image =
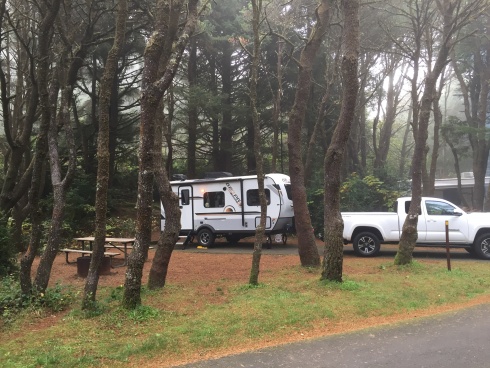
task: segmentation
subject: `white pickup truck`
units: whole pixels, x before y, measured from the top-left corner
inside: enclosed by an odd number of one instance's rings
[[[449,236],[449,243],[451,247],[465,248],[468,252],[481,258],[490,260],[490,213],[467,213],[452,203],[442,199],[436,198],[423,197],[421,203],[421,213],[418,219],[418,233],[417,246],[445,246],[446,242],[445,221],[448,220]],[[342,212],[344,224],[343,238],[346,243],[352,242],[354,250],[358,255],[366,257],[374,256],[379,252],[381,243],[399,243],[403,225],[410,205],[411,197],[404,197],[397,200],[395,212]]]

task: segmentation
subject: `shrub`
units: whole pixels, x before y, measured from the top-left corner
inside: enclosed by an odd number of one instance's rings
[[[0,222],[0,278],[8,275],[16,271],[17,269],[16,251],[15,246],[11,240],[10,234],[6,224]]]
[[[74,300],[74,293],[70,290],[58,284],[54,288],[49,288],[43,293],[35,293],[31,295],[23,295],[20,286],[17,276],[10,275],[3,278],[0,282],[0,317],[4,323],[12,323],[22,310],[39,311],[47,310],[53,312],[58,312],[66,309]]]

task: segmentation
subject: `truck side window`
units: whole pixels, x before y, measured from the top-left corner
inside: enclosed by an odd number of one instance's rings
[[[221,192],[208,192],[204,193],[203,197],[204,207],[209,208],[215,208],[224,207],[225,203],[224,192],[220,191]]]
[[[426,203],[426,207],[428,215],[450,215],[454,214],[454,207],[444,202],[432,201],[427,201]]]
[[[185,189],[181,190],[181,204],[184,205],[189,205],[190,203],[190,193],[189,189]]]
[[[247,198],[247,205],[250,206],[260,206],[259,194],[258,189],[247,190],[246,196]],[[270,203],[270,191],[269,189],[265,189],[267,204],[268,206]]]
[[[412,201],[406,201],[405,204],[405,214],[408,214],[411,202]],[[421,215],[421,209],[419,209],[419,213],[417,214]]]

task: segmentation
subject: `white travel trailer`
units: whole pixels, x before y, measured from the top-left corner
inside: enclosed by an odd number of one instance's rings
[[[223,177],[203,179],[172,181],[171,185],[174,192],[178,195],[181,212],[181,236],[187,236],[186,242],[196,235],[200,246],[212,246],[216,237],[225,237],[230,242],[236,242],[245,237],[254,235],[260,220],[260,206],[259,202],[257,176],[249,176]],[[271,235],[278,234],[283,234],[282,239],[285,243],[286,234],[292,232],[294,227],[294,216],[289,175],[277,174],[265,174],[264,184],[267,201],[266,234],[269,240]],[[165,225],[165,213],[162,205],[161,212],[162,217],[161,224],[162,232]]]

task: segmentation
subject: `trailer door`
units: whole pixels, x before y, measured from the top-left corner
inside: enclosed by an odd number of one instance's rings
[[[193,230],[193,218],[194,220],[193,211],[193,190],[192,186],[181,186],[178,191],[179,197],[179,204],[181,212],[181,230]]]

